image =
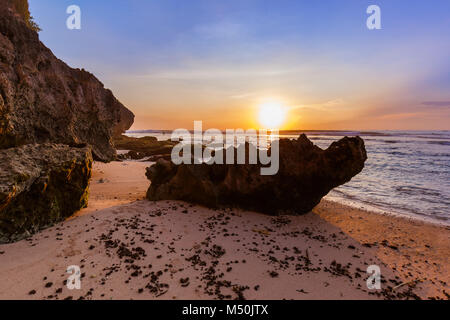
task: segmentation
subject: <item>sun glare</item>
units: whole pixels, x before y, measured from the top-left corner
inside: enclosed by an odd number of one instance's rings
[[[279,102],[271,102],[267,103],[264,103],[259,106],[259,123],[266,129],[279,129],[285,121],[285,108],[283,104]]]

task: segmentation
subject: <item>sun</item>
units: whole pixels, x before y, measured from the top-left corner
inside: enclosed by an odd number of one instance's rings
[[[279,102],[267,102],[259,105],[259,123],[266,129],[279,129],[283,124],[285,120],[286,115],[285,108],[283,104]]]

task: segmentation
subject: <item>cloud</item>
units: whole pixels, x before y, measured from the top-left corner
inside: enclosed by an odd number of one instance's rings
[[[229,22],[219,22],[219,23],[207,25],[202,25],[195,27],[194,32],[205,38],[210,39],[233,38],[242,34],[243,30],[244,30],[240,24]]]
[[[422,118],[427,115],[426,113],[422,112],[411,112],[409,113],[398,113],[382,115],[378,117],[374,118],[380,120],[400,120],[414,118],[418,118],[418,119]]]
[[[331,107],[341,105],[345,103],[345,100],[341,98],[337,98],[339,99],[336,99],[328,101],[327,102],[322,105],[326,107]]]
[[[311,104],[303,104],[295,105],[291,106],[291,109],[313,110],[315,111],[326,110],[330,110],[330,108],[343,107],[346,103],[345,99],[339,98],[335,98],[337,99],[329,100],[324,102],[320,102]]]
[[[249,92],[247,93],[243,93],[230,96],[231,99],[244,99],[254,97],[258,95],[258,93],[254,92]]]
[[[173,80],[208,80],[215,79],[238,78],[247,78],[274,77],[297,73],[301,71],[295,69],[281,68],[273,68],[267,67],[266,69],[248,68],[243,67],[227,68],[193,68],[187,67],[189,68],[182,68],[158,72],[154,72],[141,76],[147,78]]]
[[[422,102],[422,105],[434,107],[450,107],[450,101],[424,101],[426,102]]]

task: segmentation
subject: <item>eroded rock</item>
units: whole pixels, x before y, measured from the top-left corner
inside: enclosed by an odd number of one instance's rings
[[[142,159],[147,158],[146,161],[154,161],[159,158],[170,159],[172,149],[176,143],[169,140],[160,141],[155,137],[140,137],[142,138],[129,137],[124,135],[114,136],[114,143],[115,147],[119,150],[130,150],[125,154],[121,155],[117,158],[122,159],[129,159],[138,160]]]
[[[91,176],[92,160],[91,152],[89,147],[81,147],[77,148],[59,144],[31,144],[13,148],[0,150],[0,243],[14,241],[28,236],[44,228],[62,220],[87,205],[89,180]]]
[[[120,134],[131,127],[135,116],[117,100],[110,90],[104,88],[103,84],[92,74],[84,70],[70,68],[67,64],[55,57],[52,52],[39,41],[38,33],[28,26],[26,21],[8,5],[9,1],[2,2],[0,9],[0,149],[18,146],[25,144],[50,142],[71,145],[85,143],[90,145],[95,158],[102,161],[114,160],[116,154],[112,141],[112,136]]]
[[[261,165],[228,165],[186,164],[176,165],[169,161],[161,159],[147,170],[147,177],[152,181],[146,197],[151,200],[182,200],[200,204],[211,207],[234,206],[271,214],[285,213],[296,214],[304,214],[313,209],[330,190],[349,181],[364,168],[364,163],[367,158],[364,142],[360,137],[350,138],[346,137],[331,144],[325,151],[314,145],[305,135],[301,135],[297,140],[281,139],[279,143],[280,149],[280,167],[277,175],[265,176],[260,174]]]

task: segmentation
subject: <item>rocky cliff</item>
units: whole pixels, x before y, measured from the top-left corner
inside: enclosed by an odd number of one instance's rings
[[[367,158],[364,142],[360,137],[350,138],[346,137],[332,144],[325,151],[314,145],[305,135],[301,135],[297,140],[281,139],[279,143],[279,170],[276,175],[268,176],[261,175],[260,165],[243,164],[223,165],[217,164],[211,165],[203,164],[199,165],[187,164],[175,165],[170,161],[160,160],[154,165],[147,169],[147,177],[152,181],[146,197],[151,200],[183,200],[201,204],[211,207],[234,206],[275,215],[279,213],[300,214],[306,213],[313,209],[330,190],[349,181],[364,168],[364,163]],[[247,155],[251,146],[247,145]]]
[[[70,68],[39,41],[37,25],[33,22],[28,10],[27,0],[0,0],[0,243],[18,240],[71,215],[87,205],[89,185],[93,158],[106,162],[115,159],[116,153],[112,140],[114,135],[119,135],[131,126],[135,116],[115,98],[110,90],[104,88],[103,84],[91,74],[83,70]]]
[[[51,51],[40,42],[37,34],[21,14],[17,13],[14,6],[2,5],[0,9],[0,149],[18,146],[29,143],[55,142],[70,145],[85,143],[91,146],[94,158],[103,161],[111,161],[116,155],[111,136],[121,134],[131,126],[134,120],[134,114],[124,107],[98,79],[87,71],[71,68],[53,55]],[[0,0],[8,5],[10,1]]]

